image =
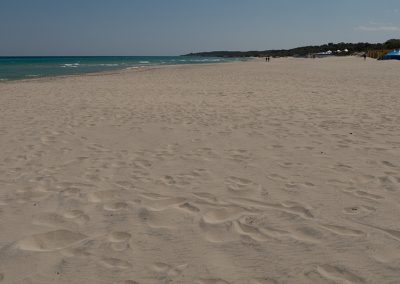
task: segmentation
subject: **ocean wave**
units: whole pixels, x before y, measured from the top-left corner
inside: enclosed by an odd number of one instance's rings
[[[223,60],[220,59],[195,59],[190,61],[194,62],[219,62]]]
[[[119,64],[99,64],[99,66],[101,66],[114,67],[119,66]]]
[[[77,63],[73,63],[71,64],[64,64],[60,66],[63,68],[76,68],[81,64]]]
[[[133,69],[140,70],[148,68],[151,66],[178,65],[191,64],[216,63],[236,60],[234,59],[227,59],[207,57],[120,57],[100,58],[86,57],[79,57],[66,59],[62,57],[49,58],[39,59],[22,58],[16,61],[13,59],[6,59],[6,64],[8,61],[11,65],[6,65],[6,70],[2,65],[0,68],[0,81],[7,81],[17,79],[31,79],[41,77],[48,77],[66,74],[85,73],[121,69]],[[13,73],[15,67],[18,67],[18,74]]]

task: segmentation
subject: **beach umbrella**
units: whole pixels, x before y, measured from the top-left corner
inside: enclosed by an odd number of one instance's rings
[[[400,48],[399,50],[395,50],[388,53],[383,57],[384,60],[388,60],[395,59],[400,60]]]

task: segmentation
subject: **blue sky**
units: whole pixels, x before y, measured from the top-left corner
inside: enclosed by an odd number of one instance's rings
[[[258,50],[288,48],[304,45],[332,42],[357,42],[361,41],[380,42],[392,38],[400,38],[400,0],[281,0],[0,0],[0,55],[178,55],[190,52],[220,50]]]

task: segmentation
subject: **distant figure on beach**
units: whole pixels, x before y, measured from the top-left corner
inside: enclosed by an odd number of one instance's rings
[[[367,56],[367,54],[365,52],[363,55],[364,60],[366,60]]]
[[[266,58],[266,62],[269,62],[270,61],[270,57],[268,55]]]

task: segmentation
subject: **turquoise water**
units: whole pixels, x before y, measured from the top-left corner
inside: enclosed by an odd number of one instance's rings
[[[214,63],[232,61],[237,59],[194,57],[152,56],[110,56],[92,57],[87,57],[0,57],[0,81],[36,78],[41,77],[81,74],[96,72],[139,68],[147,66],[187,64],[195,64]]]

